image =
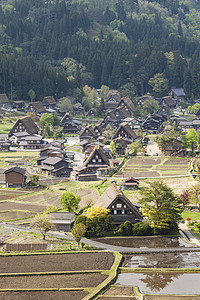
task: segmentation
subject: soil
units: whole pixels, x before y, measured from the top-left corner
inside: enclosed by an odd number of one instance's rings
[[[190,161],[190,159],[169,159],[163,163],[165,164],[163,165],[184,165],[188,166],[188,164]]]
[[[110,252],[105,252],[93,253],[88,253],[66,254],[33,255],[23,256],[4,256],[0,257],[0,273],[19,273],[40,272],[63,271],[68,271],[91,270],[109,270],[113,264],[114,260],[114,255]]]
[[[15,210],[22,210],[34,212],[40,213],[38,212],[44,212],[46,210],[46,206],[30,204],[25,204],[17,202],[12,202],[7,201],[3,202],[0,202],[0,211]]]
[[[191,246],[183,241],[182,239],[178,238],[159,237],[153,236],[155,237],[134,237],[106,238],[102,238],[94,239],[95,241],[107,244],[112,245],[123,247],[138,248],[142,247],[149,248],[159,248],[176,247],[180,247]]]
[[[117,286],[119,287],[115,286],[112,286],[114,287],[110,287],[104,294],[104,295],[115,296],[130,296],[135,295],[133,287]]]
[[[0,300],[42,300],[69,300],[80,300],[84,298],[88,293],[84,291],[36,291],[28,291],[30,292],[25,291],[23,292],[0,292]]]
[[[30,276],[14,276],[11,278],[10,276],[0,277],[0,283],[1,289],[31,289],[66,288],[76,288],[95,287],[105,280],[109,276],[100,274],[74,274],[70,275],[46,275],[38,276],[34,275]]]
[[[126,296],[122,298],[123,297],[119,297],[113,296],[115,297],[100,297],[96,299],[101,300],[136,300],[139,298],[133,297],[126,297]]]
[[[160,295],[156,296],[152,295],[147,295],[149,296],[144,296],[144,300],[199,300],[200,298],[200,296],[164,296]]]
[[[1,221],[10,220],[23,218],[27,218],[31,216],[33,216],[36,214],[32,212],[23,211],[19,211],[15,210],[13,211],[0,212],[0,217]]]

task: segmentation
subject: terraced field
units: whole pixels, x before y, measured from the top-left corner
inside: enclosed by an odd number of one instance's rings
[[[188,170],[190,161],[190,158],[174,158],[154,157],[156,158],[148,157],[134,157],[126,163],[122,170],[122,173],[123,177],[149,178],[165,176],[170,176],[187,175]]]

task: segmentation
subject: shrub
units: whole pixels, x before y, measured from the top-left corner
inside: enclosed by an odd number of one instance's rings
[[[148,223],[147,223],[140,222],[138,223],[132,225],[133,229],[133,236],[149,236],[153,234],[153,230],[149,225]]]

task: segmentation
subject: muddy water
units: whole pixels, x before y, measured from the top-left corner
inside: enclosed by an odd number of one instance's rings
[[[181,247],[191,247],[191,244],[186,243],[184,240],[178,237],[172,237],[174,238],[166,237],[159,237],[153,236],[155,237],[135,237],[115,238],[99,238],[94,240],[100,242],[107,244],[124,247],[137,248],[162,248]]]
[[[124,255],[125,260],[124,261],[123,265],[124,267],[135,268],[200,268],[200,252],[191,252],[185,253],[154,253],[150,254],[134,255]]]
[[[127,286],[137,286],[141,293],[150,294],[174,294],[181,295],[179,294],[186,295],[200,295],[200,273],[164,273],[158,272],[160,273],[124,273],[120,274],[116,282],[116,284]]]

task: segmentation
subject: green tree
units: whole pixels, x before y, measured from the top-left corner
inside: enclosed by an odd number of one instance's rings
[[[154,75],[154,77],[149,80],[149,84],[152,88],[155,96],[160,97],[165,96],[167,93],[169,89],[168,84],[168,79],[164,78],[164,75],[162,73],[158,73]]]
[[[53,114],[45,113],[41,116],[39,123],[40,126],[43,130],[46,125],[51,126],[53,126],[54,122],[54,118]]]
[[[67,210],[68,212],[72,212],[76,209],[78,209],[79,203],[81,199],[80,195],[76,195],[73,193],[69,191],[67,191],[63,193],[60,199],[60,203],[62,204],[62,208]]]
[[[194,153],[194,151],[198,144],[198,135],[195,129],[191,128],[193,129],[189,129],[187,134],[186,135],[186,139],[188,148],[190,148],[192,152],[192,156]]]
[[[33,221],[32,226],[34,228],[40,231],[40,232],[43,236],[43,240],[45,240],[46,234],[47,232],[51,230],[53,226],[51,221],[48,216],[44,213],[42,214],[37,215],[36,219]]]
[[[144,114],[144,115],[151,114],[156,113],[154,112],[158,111],[159,107],[158,101],[156,101],[156,100],[152,98],[153,99],[151,99],[144,101],[143,108],[142,106]]]
[[[161,181],[156,181],[148,184],[150,186],[142,188],[141,193],[142,197],[140,201],[143,208],[143,214],[148,217],[149,222],[151,227],[154,228],[154,233],[172,233],[178,231],[178,223],[181,219],[181,214],[183,210],[183,202],[178,196],[173,193],[172,189],[165,184]]]
[[[189,200],[193,203],[197,205],[199,208],[200,206],[200,183],[198,183],[195,185],[190,187],[189,192]]]
[[[77,223],[76,225],[75,223],[71,231],[72,234],[74,239],[78,244],[78,248],[80,248],[80,242],[83,236],[85,235],[86,231],[87,228],[85,224],[81,223]]]
[[[37,175],[31,175],[30,178],[31,179],[30,184],[34,186],[37,186],[39,181],[39,176]]]
[[[34,101],[36,97],[36,94],[34,90],[32,89],[31,88],[28,92],[28,96],[30,97],[32,103],[33,99]]]
[[[132,142],[130,145],[130,149],[131,149],[130,153],[131,155],[136,156],[138,152],[142,151],[143,148],[141,142],[139,141],[134,141],[136,142]]]
[[[69,98],[65,97],[63,97],[60,102],[59,105],[60,110],[66,112],[71,113],[72,111],[72,104]]]
[[[114,157],[115,157],[116,152],[117,148],[116,150],[116,145],[114,141],[111,141],[110,146],[111,155]]]

